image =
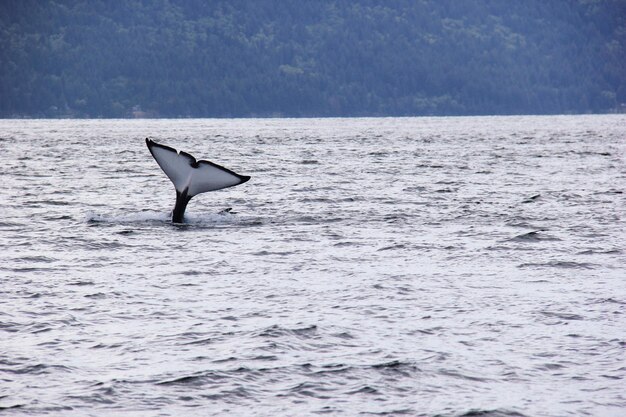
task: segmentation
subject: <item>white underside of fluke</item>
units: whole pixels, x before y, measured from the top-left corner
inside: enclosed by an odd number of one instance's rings
[[[203,160],[198,161],[191,155],[185,152],[180,152],[170,147],[159,144],[149,139],[145,139],[151,153],[159,165],[172,182],[178,192],[183,192],[186,188],[188,197],[192,197],[203,192],[213,191],[237,185],[247,181],[250,177],[237,174],[225,168],[211,162]]]

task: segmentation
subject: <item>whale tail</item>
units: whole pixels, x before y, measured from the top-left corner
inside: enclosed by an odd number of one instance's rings
[[[248,181],[251,177],[238,174],[226,168],[206,160],[197,160],[190,154],[155,142],[146,137],[147,147],[158,164],[175,186],[177,199],[172,216],[173,223],[182,223],[186,207],[191,198],[201,193],[213,191],[238,185]]]

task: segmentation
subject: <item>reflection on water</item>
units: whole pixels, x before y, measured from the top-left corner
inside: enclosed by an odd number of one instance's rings
[[[0,408],[8,415],[214,415],[402,414],[433,416],[486,415],[490,416],[619,415],[623,410],[623,362],[626,295],[624,242],[626,117],[604,116],[347,119],[152,120],[0,120],[1,179],[0,196]],[[174,188],[144,147],[146,136],[253,177],[246,185],[194,197],[187,210],[187,225],[172,225],[168,218],[175,199]]]

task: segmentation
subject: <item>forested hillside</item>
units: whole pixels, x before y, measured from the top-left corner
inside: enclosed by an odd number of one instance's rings
[[[0,117],[140,117],[307,116],[512,114],[575,113],[622,111],[626,102],[626,0],[391,0],[385,1],[207,0],[0,0]]]

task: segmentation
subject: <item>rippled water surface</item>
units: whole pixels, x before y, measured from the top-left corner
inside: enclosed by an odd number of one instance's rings
[[[3,415],[105,416],[310,415],[512,416],[622,416],[626,409],[626,265],[624,217],[626,213],[626,116],[603,116],[266,120],[5,120],[0,123],[0,409]],[[174,188],[149,154],[144,141],[145,136],[253,177],[241,186],[197,196],[189,203],[186,225],[174,225],[167,219],[175,200]],[[218,214],[228,206],[236,214]]]

